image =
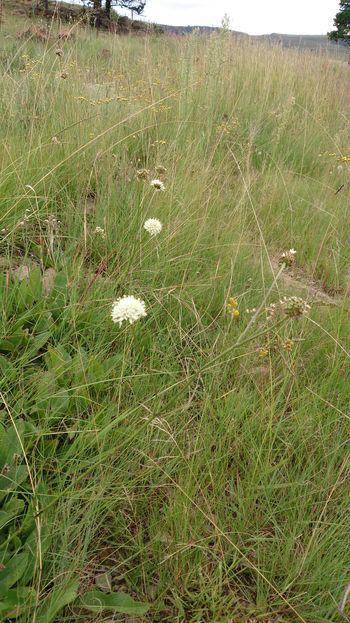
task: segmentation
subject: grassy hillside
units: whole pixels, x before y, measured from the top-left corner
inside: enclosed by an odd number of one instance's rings
[[[0,268],[2,328],[0,342],[0,620],[43,623],[109,622],[180,623],[327,623],[341,620],[336,608],[349,577],[349,377],[350,371],[349,294],[350,255],[348,65],[295,50],[234,40],[224,32],[208,37],[115,37],[72,28],[69,38],[60,38],[56,27],[44,38],[21,33],[24,22],[7,16],[1,30]],[[112,304],[127,295],[141,300],[125,310],[136,322],[113,323]],[[160,220],[163,230],[151,229],[144,222],[151,218]]]

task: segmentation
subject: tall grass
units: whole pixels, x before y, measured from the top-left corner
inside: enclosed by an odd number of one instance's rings
[[[23,619],[46,622],[49,595],[77,582],[82,594],[106,571],[112,586],[152,605],[148,613],[138,620],[201,623],[264,621],[319,623],[338,620],[337,605],[349,575],[349,450],[348,380],[349,376],[348,288],[350,258],[349,173],[345,156],[349,156],[348,69],[341,61],[295,51],[231,40],[226,32],[211,36],[133,38],[93,35],[75,30],[73,38],[61,44],[53,36],[45,43],[15,39],[16,25],[9,20],[3,25],[0,164],[2,297],[1,386],[3,423],[24,419],[34,427],[26,436],[27,455],[43,525],[53,538],[33,581],[38,603]],[[307,297],[312,309],[306,318],[271,325],[263,310],[286,294]],[[131,327],[113,325],[110,315],[112,302],[127,293],[145,300],[148,316]],[[111,613],[96,615],[73,604],[56,612],[53,621],[111,621]],[[159,165],[166,167],[165,192],[156,193],[136,172],[146,168],[152,180]],[[281,269],[277,258],[292,246],[297,250],[297,268]],[[161,219],[163,232],[154,240],[142,228],[148,217]],[[233,319],[227,312],[228,297],[236,297],[240,315]],[[41,277],[50,275],[55,283],[44,291]],[[105,237],[94,233],[96,227],[104,228]],[[131,621],[124,613],[112,620]]]

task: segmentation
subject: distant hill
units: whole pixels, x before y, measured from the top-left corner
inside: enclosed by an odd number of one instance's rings
[[[263,35],[252,35],[239,31],[232,30],[232,35],[238,37],[259,41],[269,41],[272,43],[280,43],[284,47],[294,47],[315,50],[326,50],[333,51],[340,47],[342,49],[346,46],[341,43],[330,41],[326,35],[295,35],[279,33],[274,33]],[[161,27],[166,32],[178,35],[183,35],[188,34],[194,31],[199,31],[204,34],[214,32],[220,29],[214,27],[192,26],[181,26],[161,25]]]

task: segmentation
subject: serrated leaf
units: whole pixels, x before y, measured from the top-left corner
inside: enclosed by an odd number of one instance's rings
[[[96,589],[89,592],[79,598],[79,606],[83,607],[92,612],[101,613],[105,611],[114,611],[122,614],[139,615],[143,615],[150,609],[150,604],[135,601],[132,597],[122,592],[106,594]]]

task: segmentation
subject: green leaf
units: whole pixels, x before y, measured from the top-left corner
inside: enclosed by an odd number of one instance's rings
[[[15,373],[15,368],[11,362],[4,356],[0,354],[0,371],[1,375],[6,377],[10,377],[11,374]]]
[[[69,354],[61,344],[56,347],[49,346],[48,351],[45,357],[45,362],[47,366],[48,370],[52,371],[55,375],[56,379],[61,377],[66,370],[69,366],[71,362],[71,358]]]
[[[18,617],[22,609],[28,608],[35,603],[36,593],[34,589],[30,587],[23,587],[21,586],[17,588],[7,590],[4,594],[0,594],[0,614],[12,618]]]
[[[7,464],[11,466],[13,463],[13,458],[15,454],[22,454],[21,449],[21,445],[16,431],[14,427],[11,427],[6,430],[0,431],[0,471]],[[23,422],[19,421],[16,423],[16,427],[19,434],[21,434],[23,427]]]
[[[42,296],[42,277],[40,268],[36,268],[31,270],[29,274],[29,280],[28,285],[29,295],[32,302],[39,300]]]
[[[50,594],[44,604],[39,608],[38,615],[36,619],[36,623],[50,623],[56,620],[56,616],[59,612],[62,609],[67,605],[76,599],[79,585],[78,582],[72,581],[69,586],[65,585],[54,589]]]
[[[10,335],[5,338],[0,340],[0,352],[13,352],[21,346],[23,346],[28,340],[28,336],[24,331],[19,333]]]
[[[28,478],[28,471],[26,465],[18,465],[11,468],[7,475],[0,476],[0,501],[11,491],[18,489],[18,486]]]
[[[6,590],[12,587],[15,583],[19,581],[26,569],[28,562],[28,553],[23,552],[18,554],[13,555],[9,562],[5,566],[0,572],[0,599]]]
[[[45,332],[30,338],[28,344],[25,354],[27,358],[31,358],[35,357],[51,337],[51,332],[47,331]]]
[[[92,590],[79,598],[79,606],[86,608],[90,611],[100,613],[104,611],[114,611],[122,614],[139,615],[143,615],[150,609],[150,604],[146,603],[137,602],[130,596],[122,592],[106,594],[98,590]]]

